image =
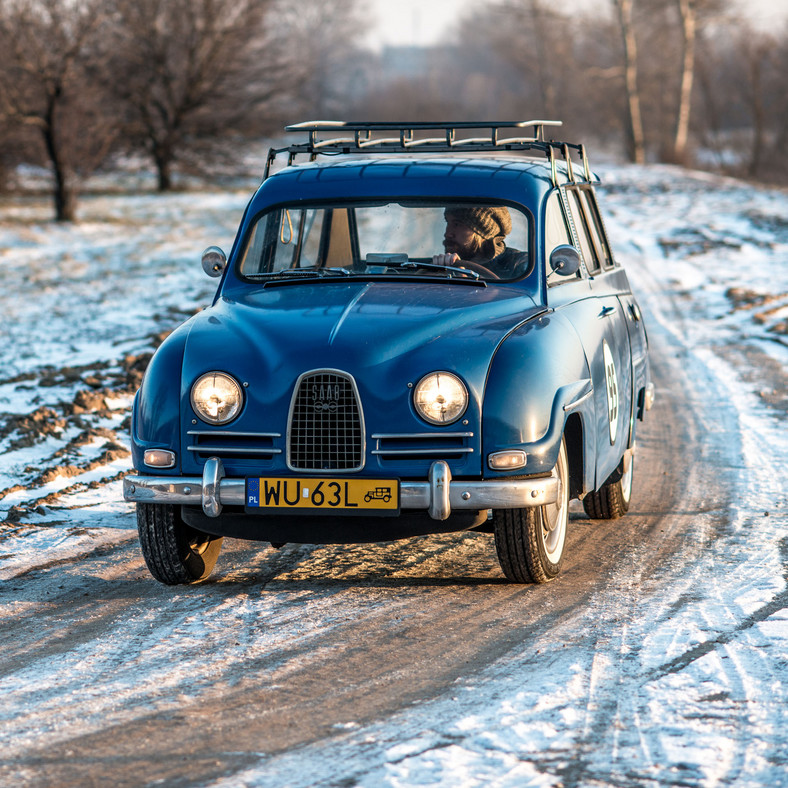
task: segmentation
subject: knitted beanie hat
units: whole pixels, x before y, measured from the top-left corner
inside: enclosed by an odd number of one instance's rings
[[[482,238],[486,240],[504,236],[510,233],[512,228],[511,216],[507,208],[502,206],[477,207],[469,206],[453,206],[445,210],[444,215],[447,220],[451,218],[467,227]]]

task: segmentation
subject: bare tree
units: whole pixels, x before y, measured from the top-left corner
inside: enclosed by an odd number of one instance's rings
[[[631,149],[630,153],[632,161],[641,164],[645,162],[645,142],[638,85],[637,45],[633,21],[633,0],[612,0],[615,8],[620,29],[624,53],[624,78],[628,109],[629,127]]]
[[[471,81],[482,85],[488,102],[495,106],[503,103],[516,107],[514,117],[524,114],[552,118],[565,116],[572,104],[570,74],[573,61],[573,29],[569,18],[543,0],[499,0],[472,12],[461,24],[451,71],[458,71],[458,63],[471,77]]]
[[[51,168],[54,182],[53,195],[56,219],[60,221],[74,220],[76,204],[77,179],[96,167],[104,159],[112,140],[112,122],[104,115],[102,98],[93,88],[89,73],[91,64],[95,66],[100,56],[100,34],[107,20],[101,0],[75,0],[65,3],[55,0],[0,0],[0,108],[7,122],[37,133]]]
[[[679,31],[680,47],[676,60],[680,63],[672,140],[672,149],[669,154],[670,159],[679,163],[687,163],[690,129],[691,113],[693,101],[698,37],[706,27],[712,26],[722,18],[727,0],[655,0],[665,4],[665,10],[677,12],[676,25]],[[662,57],[672,60],[674,56],[671,51],[665,51]]]
[[[225,136],[234,129],[243,111],[248,111],[245,72],[251,57],[251,46],[260,35],[262,21],[269,3],[264,0],[116,0],[113,4],[114,18],[112,67],[107,76],[123,109],[126,135],[140,144],[151,156],[156,166],[159,190],[172,188],[172,165],[189,140],[196,141]]]
[[[333,0],[330,4],[318,0],[296,3],[286,0],[279,0],[272,15],[270,26],[272,36],[276,41],[285,42],[289,58],[283,58],[288,76],[280,91],[282,109],[290,116],[285,119],[292,122],[292,112],[304,113],[311,117],[326,118],[344,114],[350,105],[357,101],[359,92],[366,86],[365,59],[355,43],[367,24],[361,14],[359,0]]]
[[[760,174],[768,144],[768,111],[767,104],[769,97],[768,84],[776,50],[776,41],[770,34],[749,31],[750,35],[738,37],[738,48],[743,68],[738,86],[749,112],[749,123],[751,131],[751,143],[747,173],[752,178]],[[783,118],[780,125],[784,124]]]
[[[295,4],[281,0],[112,0],[116,15],[113,66],[108,77],[123,108],[127,134],[154,159],[160,191],[172,188],[175,161],[198,167],[220,155],[231,156],[242,138],[278,131],[283,123],[306,106],[328,106],[331,102],[331,79],[337,62],[336,53],[349,51],[343,40],[354,32],[352,24],[356,0],[338,0],[330,5],[314,1]]]
[[[696,10],[694,0],[677,0],[681,21],[683,52],[681,78],[678,109],[676,123],[673,154],[676,161],[684,161],[687,150],[692,93],[694,74],[696,28]]]

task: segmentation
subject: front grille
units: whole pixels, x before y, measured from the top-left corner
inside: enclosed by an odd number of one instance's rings
[[[302,375],[297,383],[291,406],[288,436],[288,463],[291,469],[311,472],[360,470],[364,464],[364,430],[362,413],[355,384],[351,377],[335,370],[319,370]]]

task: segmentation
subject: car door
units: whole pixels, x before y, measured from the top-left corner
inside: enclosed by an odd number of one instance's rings
[[[625,274],[613,259],[590,184],[573,184],[564,189],[572,227],[588,273],[590,298],[584,300],[574,311],[575,326],[581,336],[592,375],[595,402],[596,486],[601,485],[616,468],[630,443],[633,419],[633,381],[631,351],[627,317],[622,299],[630,295]]]

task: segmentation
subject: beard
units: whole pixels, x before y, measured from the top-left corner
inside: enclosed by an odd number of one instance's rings
[[[473,250],[468,246],[463,246],[452,240],[448,240],[444,239],[443,245],[446,253],[454,253],[459,255],[461,259],[465,259],[463,255],[471,254]]]
[[[453,253],[458,255],[461,260],[471,260],[478,253],[480,245],[479,243],[470,243],[464,246],[457,243],[456,241],[444,239],[443,245],[446,253]]]

